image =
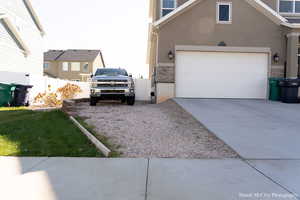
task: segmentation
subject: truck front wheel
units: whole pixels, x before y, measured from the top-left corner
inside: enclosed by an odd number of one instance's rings
[[[90,98],[90,106],[96,106],[97,102],[97,98],[91,97]]]
[[[134,105],[135,103],[135,96],[130,96],[128,97],[127,98],[127,104],[130,105]]]

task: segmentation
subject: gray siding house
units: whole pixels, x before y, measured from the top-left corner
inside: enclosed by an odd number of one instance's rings
[[[0,0],[0,74],[11,74],[16,73],[18,74],[25,73],[29,75],[33,74],[43,76],[43,53],[42,40],[45,32],[29,0]]]
[[[294,0],[150,0],[150,16],[152,20],[149,26],[148,57],[149,71],[157,101],[161,102],[173,97],[190,98],[243,98],[266,99],[268,95],[268,77],[285,77],[294,78],[299,77],[299,63],[300,9],[300,1]]]

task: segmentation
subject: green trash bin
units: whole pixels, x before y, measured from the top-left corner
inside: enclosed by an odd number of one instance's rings
[[[270,90],[269,95],[269,100],[274,101],[280,101],[280,98],[281,90],[279,86],[279,81],[283,80],[285,78],[280,78],[272,77],[270,78],[269,79],[269,86]]]
[[[13,96],[15,88],[16,88],[16,86],[12,84],[6,84],[0,83],[0,107],[10,106],[13,100]]]

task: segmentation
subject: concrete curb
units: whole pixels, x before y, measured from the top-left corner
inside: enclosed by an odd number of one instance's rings
[[[107,157],[110,155],[111,151],[110,149],[109,149],[103,144],[93,135],[80,124],[74,117],[70,116],[71,121],[80,129],[95,146]]]

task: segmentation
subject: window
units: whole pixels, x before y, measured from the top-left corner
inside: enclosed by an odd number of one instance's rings
[[[168,14],[173,11],[176,7],[176,0],[161,0],[161,17],[162,17]]]
[[[46,62],[44,64],[44,69],[49,69],[50,67],[50,63]]]
[[[89,72],[89,64],[88,63],[84,63],[83,68],[83,72]]]
[[[217,17],[217,23],[224,24],[230,24],[232,21],[232,3],[228,2],[217,2],[217,14],[216,19]]]
[[[300,0],[279,0],[278,3],[279,1],[278,10],[279,12],[285,14],[300,14]]]
[[[69,71],[69,63],[67,62],[63,62],[62,65],[62,71]]]
[[[75,62],[71,63],[71,71],[80,71],[80,63],[78,62]]]

